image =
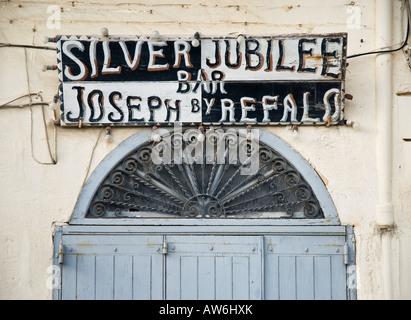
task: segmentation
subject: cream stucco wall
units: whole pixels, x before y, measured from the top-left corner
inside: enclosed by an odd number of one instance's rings
[[[113,128],[113,141],[107,143],[99,128],[72,129],[60,127],[44,126],[41,106],[7,108],[0,106],[0,299],[51,299],[51,291],[46,284],[49,276],[47,269],[52,263],[52,235],[55,224],[68,223],[83,184],[91,172],[105,156],[126,138],[137,132],[139,128]],[[0,43],[42,45],[43,36],[99,34],[102,27],[108,28],[110,33],[119,35],[150,34],[153,29],[163,34],[190,35],[197,31],[206,35],[222,35],[241,32],[254,35],[265,34],[348,32],[348,55],[375,49],[375,1],[361,0],[350,6],[347,0],[324,1],[270,0],[210,0],[149,0],[142,4],[108,1],[0,1]],[[353,95],[354,99],[345,103],[345,118],[361,123],[358,130],[348,127],[301,127],[298,139],[293,139],[291,132],[281,127],[271,127],[271,131],[287,142],[302,155],[321,175],[337,208],[342,224],[352,224],[356,227],[358,299],[379,299],[384,297],[381,263],[381,232],[376,224],[375,210],[377,199],[376,146],[375,69],[375,55],[349,59],[346,77],[346,92]],[[404,54],[400,51],[394,54],[393,114],[394,118],[393,145],[393,199],[395,210],[395,228],[392,233],[393,298],[411,299],[411,276],[408,271],[411,264],[411,142],[405,141],[411,137],[406,131],[408,120],[405,115],[411,100],[411,96],[395,94],[411,91],[411,72]],[[50,102],[57,91],[58,80],[56,71],[41,72],[41,65],[56,63],[56,51],[0,47],[0,105],[28,93],[40,93],[44,101]],[[404,35],[402,22],[401,1],[394,0],[394,44],[400,43]],[[57,164],[50,164],[47,140],[54,155],[54,129],[57,137]],[[54,24],[52,6],[60,6],[60,26]],[[53,118],[52,111],[45,106],[44,115],[46,121]],[[23,98],[11,104],[28,104],[28,98]],[[33,103],[41,100],[37,97],[33,97]]]

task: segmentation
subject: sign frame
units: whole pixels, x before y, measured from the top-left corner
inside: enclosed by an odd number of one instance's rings
[[[57,36],[57,53],[61,122],[63,126],[170,126],[177,122],[186,125],[312,125],[336,125],[344,123],[344,115],[347,33],[303,34],[245,36],[243,42],[239,41],[237,35],[217,36],[202,36],[198,48],[192,45],[193,36],[162,36],[156,40],[147,36]]]

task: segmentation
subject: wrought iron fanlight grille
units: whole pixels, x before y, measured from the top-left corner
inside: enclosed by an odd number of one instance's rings
[[[253,135],[242,134],[240,130],[209,130],[205,133],[194,128],[185,131],[167,132],[160,142],[149,141],[145,144],[138,147],[126,156],[110,171],[93,196],[86,218],[302,218],[315,219],[324,218],[320,205],[311,188],[301,175],[283,156],[258,140],[258,133]]]

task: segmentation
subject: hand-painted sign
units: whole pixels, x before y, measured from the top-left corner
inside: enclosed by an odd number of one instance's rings
[[[107,38],[78,36],[62,36],[58,38],[58,65],[60,82],[61,118],[65,125],[114,125],[159,125],[180,122],[186,124],[285,124],[292,123],[315,124],[338,124],[343,118],[346,47],[346,34],[331,34],[327,35],[299,35],[256,37],[246,37],[241,41],[236,37],[212,37],[202,38],[199,45],[194,46],[189,38],[167,37],[157,39],[130,37],[113,37]]]

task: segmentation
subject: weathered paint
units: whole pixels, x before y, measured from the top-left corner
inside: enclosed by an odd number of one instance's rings
[[[348,299],[353,298],[347,285],[347,266],[344,261],[345,228],[324,228],[298,227],[292,232],[280,227],[277,233],[269,233],[265,235],[220,235],[221,230],[216,233],[207,231],[207,235],[194,235],[185,229],[174,226],[172,233],[164,233],[163,227],[158,226],[152,235],[145,235],[141,227],[124,228],[88,226],[72,227],[73,226],[58,228],[57,238],[62,240],[64,247],[64,263],[60,265],[62,276],[61,287],[54,290],[54,298],[59,299],[135,299],[178,300],[183,299],[198,300],[312,299]],[[82,246],[84,242],[93,244],[92,248]],[[167,250],[163,252],[162,247],[166,246]]]
[[[197,46],[193,46],[191,38],[163,36],[157,39],[132,37],[61,36],[57,38],[57,53],[60,85],[61,119],[65,125],[106,125],[110,124],[127,125],[167,124],[178,122],[185,124],[261,123],[273,125],[290,123],[319,124],[338,124],[343,118],[343,111],[346,47],[347,39],[346,34],[328,34],[303,37],[297,35],[256,37],[248,36],[240,42],[238,37],[201,37]]]

